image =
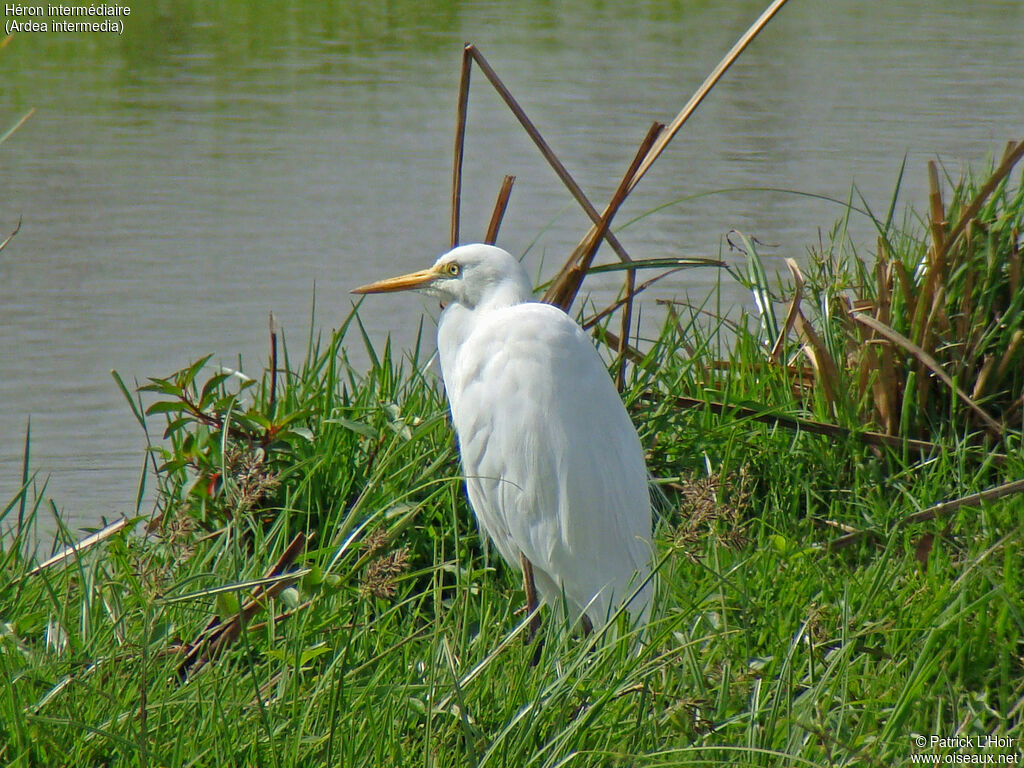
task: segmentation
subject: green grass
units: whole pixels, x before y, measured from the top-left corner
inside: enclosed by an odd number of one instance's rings
[[[130,526],[40,571],[33,523],[53,509],[26,466],[24,490],[0,514],[0,763],[7,765],[243,766],[392,765],[479,766],[906,765],[919,736],[1007,736],[1016,745],[988,753],[1020,755],[1024,701],[1023,502],[1015,495],[911,526],[899,521],[929,506],[1024,476],[1019,420],[986,444],[969,410],[950,395],[941,421],[928,409],[931,453],[867,445],[872,397],[836,398],[801,361],[807,346],[794,333],[775,361],[766,352],[768,322],[749,316],[727,332],[695,310],[678,310],[628,373],[624,396],[638,424],[658,490],[659,591],[652,624],[640,651],[630,634],[582,639],[546,612],[540,664],[529,666],[518,579],[482,548],[461,485],[453,436],[426,342],[404,355],[370,346],[355,315],[327,341],[310,340],[299,361],[284,354],[279,373],[247,383],[202,364],[152,382],[139,397],[125,389],[140,421],[154,431],[153,459],[161,466],[157,508],[147,534]],[[182,675],[184,656],[214,617],[230,624],[259,581],[301,533],[307,546],[284,570],[293,574],[222,653]],[[843,376],[859,375],[838,351],[863,340],[828,313],[828,285],[844,287],[872,271],[852,264],[816,274],[816,323]],[[927,235],[889,228],[886,258],[919,258]],[[776,415],[844,426],[828,435],[786,428]],[[1022,197],[1007,193],[999,220],[1021,223]],[[365,344],[372,361],[367,373],[353,369],[345,350]],[[827,544],[850,529],[863,533],[853,546],[830,552]],[[676,397],[726,404],[725,410],[677,404]],[[753,268],[752,288],[769,290]],[[76,539],[62,529],[58,548]],[[931,404],[943,391],[929,386]]]

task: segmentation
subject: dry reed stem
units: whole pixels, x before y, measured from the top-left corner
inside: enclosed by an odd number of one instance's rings
[[[912,341],[930,355],[934,354],[935,337],[931,332],[942,309],[945,296],[943,282],[946,276],[946,266],[944,245],[946,238],[946,214],[943,206],[937,164],[933,161],[928,162],[930,221],[929,227],[932,237],[932,244],[927,253],[925,280],[918,300],[912,328]],[[928,399],[928,378],[925,374],[923,361],[919,361],[917,369],[918,400],[923,409]]]
[[[2,251],[17,234],[20,230],[22,223],[22,218],[19,216],[18,222],[14,229],[0,244],[0,251]]]
[[[454,146],[453,168],[451,201],[450,248],[458,246],[460,229],[462,174],[463,168],[465,136],[467,121],[469,92],[471,68],[471,59],[468,45],[464,48],[461,67]]]
[[[34,115],[37,108],[33,107],[24,115],[9,129],[2,135],[0,135],[0,144],[5,141],[18,130]]]
[[[692,357],[697,353],[692,344],[687,341],[685,337],[685,332],[680,315],[672,302],[664,302],[671,320],[679,332],[679,342],[682,346],[688,356]]]
[[[178,679],[182,682],[218,656],[223,650],[237,639],[244,625],[265,605],[266,601],[275,597],[296,581],[296,578],[283,578],[268,587],[259,586],[254,589],[251,597],[229,621],[223,622],[219,616],[214,616],[194,640],[184,647],[185,655],[177,670]],[[308,538],[300,532],[293,539],[274,565],[266,572],[263,578],[268,579],[284,575],[284,572],[305,549]]]
[[[973,494],[953,500],[940,503],[903,518],[894,526],[894,530],[899,530],[909,525],[945,517],[965,507],[972,507],[1018,493],[1024,492],[1024,479],[1019,479]],[[826,545],[826,551],[833,552],[849,547],[868,537],[877,536],[874,531],[855,531],[833,540]]]
[[[898,421],[900,410],[898,406],[898,387],[894,361],[892,343],[886,340],[876,340],[878,335],[873,329],[867,329],[867,337],[862,340],[862,344],[868,352],[860,357],[858,377],[858,392],[862,397],[870,383],[877,420],[887,434],[894,435],[898,433]],[[877,297],[874,309],[874,318],[885,324],[889,324],[892,302],[892,290],[895,277],[895,265],[888,257],[887,250],[880,239],[880,258],[875,267]],[[852,319],[847,312],[847,318]]]
[[[612,218],[621,204],[672,139],[723,75],[787,0],[775,0],[761,16],[754,22],[709,75],[665,131],[660,123],[653,126],[615,195],[603,214],[600,215],[486,59],[473,44],[467,43],[464,48],[458,105],[453,170],[451,225],[451,246],[455,246],[458,240],[462,169],[471,62],[476,63],[559,177],[592,221],[591,228],[546,292],[543,300],[566,309],[575,297],[584,274],[601,240],[607,240],[622,261],[631,261],[630,257],[609,227]],[[627,278],[627,289],[636,277],[630,274]],[[627,314],[631,314],[631,299],[627,298]],[[628,319],[622,335],[628,336]]]
[[[932,247],[937,254],[943,250],[945,241],[947,224],[945,210],[943,204],[937,164],[934,160],[928,162],[929,196],[930,211],[931,215],[930,227],[932,238]]]
[[[854,312],[850,314],[854,320],[876,331],[908,352],[930,370],[973,411],[977,414],[985,424],[996,436],[1002,437],[1003,427],[977,405],[965,392],[959,388],[938,362],[935,358],[916,345],[909,339],[890,327],[861,312]]]
[[[621,393],[625,387],[626,351],[631,328],[634,294],[635,296],[635,269],[627,270],[624,289],[625,299],[625,306],[621,319],[616,376],[616,388]]]
[[[26,577],[32,576],[67,560],[73,556],[77,557],[90,548],[119,532],[128,525],[129,519],[124,517],[119,520],[109,524],[100,530],[85,537],[76,543],[69,546],[36,566],[27,573]]]
[[[997,380],[1002,380],[1008,371],[1011,363],[1014,359],[1024,343],[1024,329],[1019,329],[1014,332],[1002,358],[999,363],[996,374]]]
[[[607,316],[615,311],[625,304],[627,299],[623,297],[614,302],[581,323],[584,330],[588,330]],[[636,287],[633,292],[633,296],[640,294],[653,284],[678,271],[678,269],[672,269],[653,277]]]
[[[468,44],[465,49],[479,67],[499,95],[509,108],[555,172],[595,225],[600,224],[601,216],[569,172],[544,139],[541,134],[495,71],[474,45]],[[612,232],[606,231],[604,237],[623,261],[631,260],[625,249]]]
[[[492,245],[496,243],[499,230],[505,214],[510,197],[513,185],[516,177],[512,175],[506,175],[503,180],[492,214],[485,236],[484,243]]]
[[[274,412],[276,401],[278,362],[278,324],[273,312],[269,312],[270,353],[270,371],[271,377],[269,399],[269,407],[271,412]]]
[[[815,372],[812,366],[802,366],[769,362],[763,363],[757,363],[743,362],[737,363],[727,360],[713,360],[709,366],[710,370],[721,371],[741,370],[762,374],[769,372],[785,371],[788,376],[795,380],[796,384],[803,388],[811,388],[815,381]]]
[[[951,230],[945,241],[941,256],[945,258],[953,246],[964,233],[970,221],[977,215],[985,201],[1024,156],[1024,141],[1008,143],[1002,162],[985,183],[973,200],[964,211],[957,223]]]
[[[630,192],[646,173],[678,131],[687,121],[703,100],[749,44],[763,29],[785,3],[787,0],[775,0],[748,29],[727,53],[661,135],[637,171],[629,187]]]
[[[971,397],[976,400],[981,398],[984,394],[998,361],[994,354],[988,354],[984,358],[981,368],[976,378],[971,393]]]
[[[594,328],[594,336],[596,338],[615,350],[623,350],[622,354],[632,362],[639,365],[644,361],[644,355],[638,349],[623,343],[619,336],[605,328],[598,326]]]
[[[784,349],[784,343],[800,312],[800,304],[802,300],[802,288],[806,281],[795,260],[787,257],[784,262],[794,278],[794,296],[789,307],[784,325],[773,345],[769,358],[772,363],[778,363]]]
[[[937,284],[931,299],[931,308],[919,332],[920,342],[919,346],[930,356],[934,355],[939,337],[932,330],[940,320],[945,318],[944,304],[946,297],[946,288],[944,284]],[[928,378],[924,369],[925,361],[921,359],[917,368],[918,404],[921,409],[925,410],[929,396]]]
[[[938,444],[927,441],[903,438],[872,431],[858,432],[823,422],[768,413],[747,407],[681,396],[663,397],[660,393],[647,392],[642,395],[642,399],[656,403],[666,400],[679,408],[689,409],[698,407],[704,408],[717,415],[734,414],[742,418],[795,431],[802,431],[837,438],[853,438],[864,444],[877,447],[885,447],[897,450],[909,449],[921,455],[938,454],[943,448]],[[992,459],[1006,458],[993,453]]]
[[[567,311],[577,294],[584,277],[613,218],[628,195],[629,184],[641,162],[664,127],[661,123],[655,122],[649,129],[601,216],[601,222],[589,231],[580,242],[551,283],[542,300],[555,305]]]
[[[914,290],[913,285],[905,265],[902,260],[897,260],[892,262],[894,273],[900,288],[900,293],[906,306],[906,315],[911,316],[916,312],[917,300],[917,295]]]
[[[1011,234],[1011,252],[1008,261],[1008,278],[1010,295],[1016,295],[1020,286],[1022,270],[1022,261],[1018,238],[1020,233],[1015,227]]]
[[[823,388],[826,399],[830,403],[837,403],[840,390],[840,379],[837,364],[827,349],[822,339],[798,308],[794,320],[794,326],[798,334],[802,338],[804,351],[816,372],[819,381]]]

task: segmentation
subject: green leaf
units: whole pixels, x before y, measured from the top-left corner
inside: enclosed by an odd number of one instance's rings
[[[223,383],[227,379],[231,378],[231,374],[225,373],[218,373],[209,379],[203,386],[200,396],[200,408],[204,407],[205,401],[212,396]]]
[[[337,424],[345,428],[372,439],[376,439],[379,433],[375,428],[368,424],[341,417],[336,417],[328,419],[324,419],[322,423],[329,424]]]
[[[311,443],[315,441],[314,433],[310,429],[303,427],[294,427],[296,428],[289,429],[286,434],[296,436],[304,439]]]
[[[196,361],[189,367],[178,372],[175,376],[176,383],[184,389],[191,385],[199,372],[214,355],[211,354]]]
[[[324,573],[322,568],[318,565],[312,565],[309,571],[301,581],[301,587],[305,590],[311,590],[321,585],[324,581]]]
[[[322,642],[305,649],[300,654],[300,665],[305,665],[314,659],[324,654],[331,652],[331,648],[326,642]]]
[[[156,392],[175,397],[181,398],[183,394],[183,389],[175,383],[165,379],[149,378],[150,384],[145,385],[138,387],[139,391],[150,392]]]
[[[184,405],[179,401],[158,401],[150,406],[145,411],[146,415],[153,415],[163,413],[178,413],[184,410]]]
[[[619,262],[592,266],[587,270],[587,274],[594,274],[642,269],[678,269],[694,267],[712,267],[721,268],[726,267],[726,263],[720,260],[696,257],[668,257],[640,260],[635,260],[631,262]]]
[[[224,619],[228,619],[232,618],[238,614],[241,608],[237,593],[233,592],[221,592],[216,595],[215,604],[217,615]]]
[[[178,418],[170,420],[163,434],[163,438],[167,439],[185,427],[194,422],[193,418],[189,416],[182,416]]]

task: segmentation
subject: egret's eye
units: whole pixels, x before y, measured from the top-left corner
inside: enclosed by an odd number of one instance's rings
[[[451,277],[455,277],[459,276],[461,272],[461,268],[459,264],[455,262],[451,262],[444,267],[444,272]]]

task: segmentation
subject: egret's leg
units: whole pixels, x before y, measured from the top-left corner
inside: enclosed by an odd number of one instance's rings
[[[524,587],[527,599],[527,609],[530,616],[530,622],[529,633],[526,639],[528,645],[533,639],[540,627],[539,605],[534,578],[533,567],[525,555],[521,553],[521,561],[524,583]]]

